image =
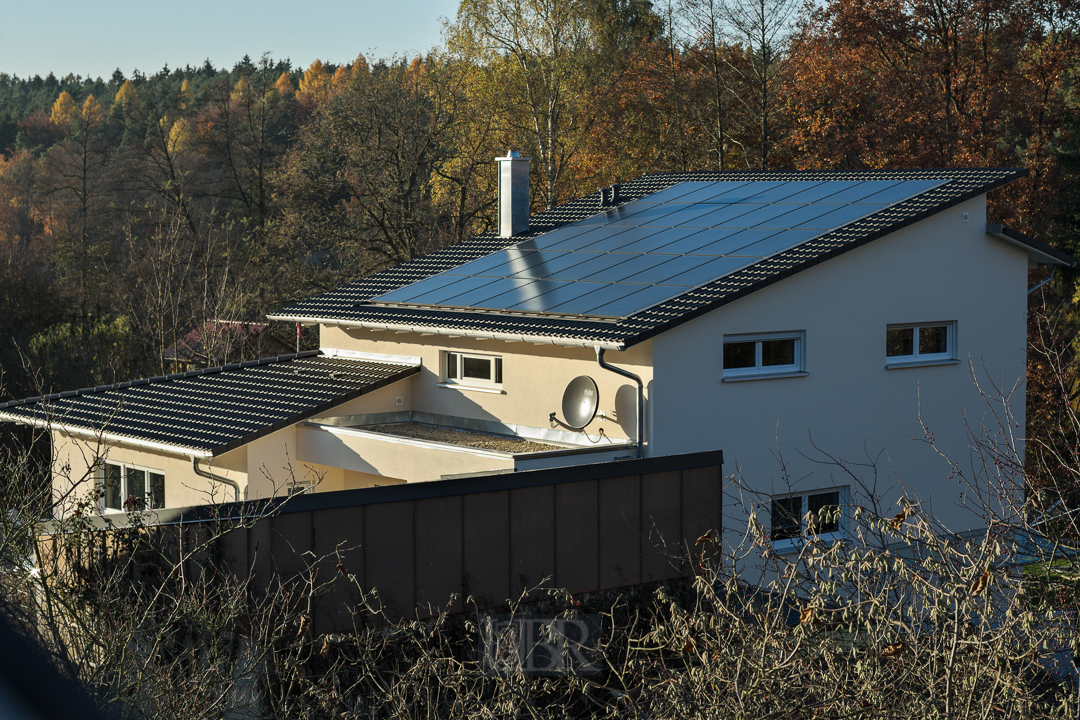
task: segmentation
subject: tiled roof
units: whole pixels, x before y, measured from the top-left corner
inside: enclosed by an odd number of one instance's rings
[[[320,355],[319,350],[91,388],[0,404],[0,419],[85,433],[101,433],[105,438],[202,455],[218,455],[418,372],[419,366]]]
[[[283,308],[270,318],[293,321],[335,323],[431,333],[626,348],[808,268],[1027,175],[1025,169],[946,169],[938,170],[793,172],[704,172],[653,174],[621,185],[620,202],[637,200],[682,182],[946,180],[944,184],[862,218],[615,322],[565,317],[368,304],[370,299],[610,209],[601,205],[599,193],[576,199],[531,217],[529,231],[507,239],[490,232]]]

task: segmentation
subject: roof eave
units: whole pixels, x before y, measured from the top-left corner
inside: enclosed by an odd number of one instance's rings
[[[420,365],[403,365],[401,371],[382,379],[351,391],[343,393],[333,399],[267,425],[247,434],[225,443],[206,448],[144,440],[81,425],[67,425],[57,418],[42,418],[14,414],[0,410],[0,420],[5,420],[49,430],[59,430],[67,434],[121,445],[152,449],[176,455],[209,459],[220,456],[268,435],[316,416],[347,402],[416,374],[420,371]],[[49,402],[60,397],[51,396],[34,402]],[[317,350],[306,355],[318,355]]]
[[[267,315],[268,319],[286,322],[298,322],[304,324],[319,324],[375,330],[437,335],[453,338],[461,337],[477,339],[490,339],[508,342],[521,342],[535,344],[547,344],[571,347],[602,348],[608,350],[622,351],[626,349],[625,342],[602,341],[569,337],[490,332],[447,328],[432,326],[358,321],[300,316]]]
[[[1025,250],[1034,261],[1039,264],[1058,265],[1069,267],[1075,267],[1077,263],[1075,258],[1047,244],[1030,237],[1001,224],[987,224],[986,229],[987,234]]]
[[[149,449],[185,457],[212,458],[214,454],[213,450],[138,439],[105,431],[97,431],[83,427],[66,425],[62,422],[54,419],[43,419],[14,415],[0,411],[0,419],[51,431],[55,430],[73,436],[119,445]]]

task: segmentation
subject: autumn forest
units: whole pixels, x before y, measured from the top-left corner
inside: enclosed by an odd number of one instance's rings
[[[490,228],[495,198],[493,158],[513,148],[533,158],[532,196],[535,210],[647,172],[686,170],[904,168],[963,166],[1026,167],[1030,177],[993,195],[992,218],[1073,253],[1077,252],[1080,104],[1080,1],[1064,0],[835,0],[805,5],[787,0],[464,0],[438,46],[422,57],[358,58],[350,64],[293,67],[287,59],[245,57],[230,69],[199,65],[103,78],[0,76],[0,387],[5,399],[174,371],[165,351],[210,320],[257,321],[281,305]],[[1058,295],[1071,298],[1073,278],[1057,279]],[[296,342],[293,328],[278,328],[285,342]]]

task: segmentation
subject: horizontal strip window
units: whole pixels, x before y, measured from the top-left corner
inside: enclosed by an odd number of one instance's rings
[[[901,325],[889,325],[886,329],[886,362],[888,367],[897,367],[956,362],[956,322],[952,321]]]
[[[723,377],[725,381],[740,379],[801,376],[805,374],[804,355],[805,335],[803,331],[752,335],[725,335],[723,349]]]
[[[479,355],[448,351],[444,353],[443,366],[443,383],[449,385],[470,385],[494,389],[501,388],[503,381],[503,359],[499,356]]]

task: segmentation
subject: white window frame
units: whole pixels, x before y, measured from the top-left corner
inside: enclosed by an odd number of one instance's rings
[[[99,467],[98,478],[98,486],[102,492],[99,502],[99,511],[103,514],[125,513],[130,510],[123,505],[132,494],[129,484],[129,471],[140,471],[145,473],[143,501],[141,507],[131,508],[138,511],[162,509],[167,506],[167,494],[160,507],[156,507],[153,502],[153,483],[151,479],[151,474],[161,476],[164,490],[165,472],[159,469],[123,462],[108,460],[102,460]],[[120,467],[121,471],[120,497],[119,508],[106,507],[107,496],[108,466]]]
[[[297,483],[292,483],[287,486],[287,496],[290,497],[301,494],[311,494],[314,492],[315,482],[295,482]]]
[[[844,509],[848,506],[848,486],[839,486],[771,496],[770,515],[774,512],[773,502],[797,497],[802,499],[802,510],[798,519],[800,524],[800,532],[797,536],[778,539],[772,539],[772,519],[770,516],[770,541],[775,552],[783,554],[797,552],[803,547],[808,540],[814,539],[829,543],[846,538]],[[811,496],[825,494],[834,492],[838,493],[837,503],[842,510],[837,522],[837,530],[826,532],[817,532],[812,535],[808,534],[806,515],[809,513],[809,500]]]
[[[487,392],[501,393],[503,386],[503,357],[500,355],[464,352],[453,350],[442,351],[440,374],[441,380],[439,386]],[[490,363],[488,378],[464,377],[464,363],[466,359],[481,360]]]
[[[787,332],[726,335],[722,338],[724,346],[735,343],[755,343],[755,363],[754,367],[734,368],[724,368],[722,376],[724,382],[771,378],[800,377],[807,375],[805,368],[805,331],[791,331]],[[762,356],[762,343],[770,340],[795,340],[794,363],[785,365],[764,366]],[[723,347],[721,353],[721,364],[723,366]]]
[[[957,321],[937,321],[933,322],[894,324],[886,325],[886,353],[888,352],[888,332],[894,330],[913,330],[912,344],[913,354],[893,356],[886,355],[886,368],[894,368],[913,367],[930,365],[959,363],[956,352],[957,342]],[[946,351],[942,353],[929,353],[923,354],[919,352],[919,329],[926,327],[942,327],[946,327]]]

